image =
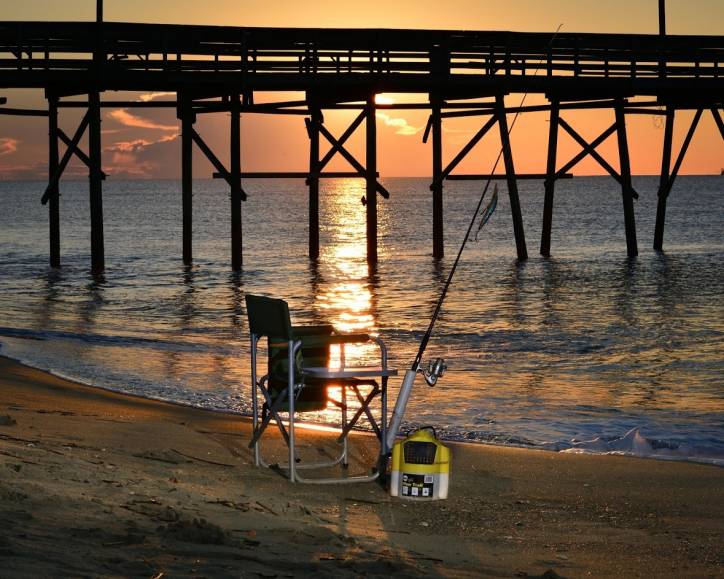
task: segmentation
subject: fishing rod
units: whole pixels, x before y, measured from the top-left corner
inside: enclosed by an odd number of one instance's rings
[[[410,368],[406,371],[387,430],[385,449],[389,452],[393,446],[403,418],[407,404],[413,388],[416,375],[422,372],[428,385],[434,386],[447,369],[444,359],[438,358],[430,361],[425,369],[420,369],[423,357],[460,260],[465,247],[468,242],[484,200],[504,151],[504,146],[501,146],[477,204],[473,215],[438,300],[426,332],[422,339],[416,356]],[[493,196],[482,214],[478,230],[478,234],[492,215],[497,205],[497,184]],[[523,96],[508,130],[508,137],[512,133],[523,106],[528,96],[528,91]],[[563,24],[561,23],[553,34],[549,44],[550,49]],[[536,76],[543,61],[540,61],[532,76]]]

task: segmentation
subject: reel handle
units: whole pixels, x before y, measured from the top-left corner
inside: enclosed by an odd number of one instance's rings
[[[421,371],[427,383],[430,387],[434,387],[438,379],[442,377],[447,369],[447,365],[443,358],[438,358],[429,361],[426,368]]]

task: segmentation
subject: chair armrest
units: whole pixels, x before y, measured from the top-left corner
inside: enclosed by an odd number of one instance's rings
[[[350,333],[346,334],[334,334],[328,337],[324,340],[331,344],[365,343],[371,340],[371,338],[368,334],[362,333]]]
[[[292,326],[292,332],[295,337],[310,336],[328,336],[334,334],[334,327],[329,324],[324,324],[320,325]]]

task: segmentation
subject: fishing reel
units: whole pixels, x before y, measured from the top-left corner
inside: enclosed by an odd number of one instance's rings
[[[438,379],[442,377],[447,369],[447,365],[443,358],[437,358],[433,360],[429,360],[426,368],[419,370],[423,375],[429,387],[435,386]]]

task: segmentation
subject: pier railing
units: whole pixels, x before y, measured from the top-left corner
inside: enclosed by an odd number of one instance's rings
[[[247,83],[251,88],[307,90],[312,82],[350,80],[383,83],[384,90],[405,92],[428,91],[441,85],[472,87],[476,81],[511,79],[517,89],[547,90],[546,80],[577,79],[579,87],[582,81],[645,81],[649,92],[673,88],[683,81],[721,80],[724,70],[724,38],[717,36],[677,36],[598,34],[424,31],[404,30],[231,28],[227,27],[115,23],[82,23],[4,22],[0,24],[0,85],[7,87],[37,86],[62,73],[66,82],[100,82],[104,88],[131,89],[140,81],[171,89],[185,84]]]

